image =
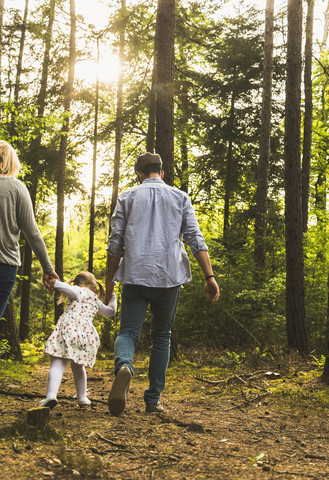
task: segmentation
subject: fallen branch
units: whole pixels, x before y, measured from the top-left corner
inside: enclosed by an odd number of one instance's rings
[[[103,441],[113,446],[120,448],[126,449],[128,448],[127,445],[123,444],[121,444],[114,442],[111,440],[105,437],[104,437],[98,433],[96,433],[97,437]]]
[[[224,412],[227,411],[232,410],[237,408],[241,408],[241,407],[250,405],[253,402],[257,401],[266,396],[271,392],[268,391],[263,394],[259,395],[258,396],[254,398],[249,400],[245,400],[245,401],[239,404],[229,408],[223,410]]]
[[[44,394],[34,394],[26,392],[17,392],[2,390],[0,390],[0,394],[6,395],[23,398],[35,399],[40,398],[40,399],[44,398]],[[60,400],[76,400],[71,396],[62,395],[57,398]],[[96,399],[90,398],[91,402],[96,403],[101,403],[107,405],[108,405],[108,402],[103,400]]]
[[[247,383],[247,381],[266,374],[266,371],[260,371],[249,374],[245,374],[233,375],[225,379],[218,380],[214,381],[210,380],[200,377],[194,376],[195,379],[215,386],[221,383],[228,383],[231,381],[236,379],[243,383]],[[243,377],[247,378],[246,379],[245,381],[242,377]]]
[[[327,475],[327,473],[322,474],[320,473],[315,474],[317,475],[307,474],[309,473],[296,472],[284,471],[272,470],[273,473],[280,475],[291,476],[295,476],[313,478],[318,479],[319,477],[320,476],[324,478],[328,478]]]
[[[128,453],[134,455],[136,455],[136,453],[130,450],[126,449],[118,448],[114,449],[114,448],[103,450],[101,451],[94,447],[90,447],[90,448],[93,454],[94,453],[100,455],[106,455],[109,453],[114,453],[112,452],[121,453]]]
[[[314,454],[304,453],[305,457],[308,458],[314,459],[325,460],[327,459],[327,457],[323,455],[318,455]]]

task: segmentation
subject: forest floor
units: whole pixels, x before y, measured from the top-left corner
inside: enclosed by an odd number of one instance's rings
[[[166,388],[161,399],[166,411],[160,414],[145,414],[143,400],[143,391],[147,384],[147,357],[138,354],[136,361],[136,372],[131,384],[127,408],[119,418],[109,415],[107,400],[113,377],[113,355],[101,354],[93,370],[88,370],[88,383],[92,404],[90,408],[79,409],[73,396],[75,392],[71,371],[67,369],[59,394],[59,404],[51,411],[49,424],[42,430],[27,426],[25,419],[27,410],[38,406],[45,393],[48,370],[48,358],[29,365],[1,363],[0,368],[0,479],[50,479],[178,479],[182,480],[201,479],[329,479],[329,388],[322,385],[319,380],[321,369],[315,358],[302,359],[296,355],[266,353],[243,355],[226,352],[198,352],[187,353],[169,366]]]

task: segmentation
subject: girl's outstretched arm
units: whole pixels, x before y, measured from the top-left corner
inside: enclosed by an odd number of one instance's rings
[[[66,283],[56,280],[53,286],[53,288],[57,289],[58,290],[67,297],[71,299],[73,299],[77,298],[76,289],[77,288]]]
[[[110,317],[114,316],[117,310],[117,299],[115,293],[113,292],[109,302],[108,305],[109,306],[104,305],[100,300],[98,300],[99,306],[99,314],[100,312],[103,316]]]

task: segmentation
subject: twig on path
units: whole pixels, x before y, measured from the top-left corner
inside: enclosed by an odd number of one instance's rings
[[[328,478],[328,473],[318,473],[315,475],[307,473],[297,472],[284,471],[272,470],[272,472],[279,475],[283,475],[288,476],[286,475],[293,476],[301,476],[305,477],[318,479],[319,477]]]
[[[327,460],[327,457],[323,455],[318,455],[314,454],[304,453],[305,457],[308,458],[312,459]]]
[[[26,398],[43,398],[44,395],[34,394],[29,393],[25,392],[15,392],[4,390],[0,390],[0,394],[12,396]]]
[[[144,466],[146,465],[139,465],[141,466],[125,469],[121,470],[117,470],[111,469],[111,472],[117,473],[121,473],[130,471],[139,470],[146,467]]]
[[[214,381],[210,380],[200,377],[194,376],[195,379],[215,386],[219,385],[221,383],[228,383],[231,381],[236,379],[243,383],[248,383],[249,380],[254,379],[261,376],[265,374],[267,372],[264,370],[260,371],[259,371],[249,374],[241,374],[237,375],[235,374],[225,379],[217,380]],[[243,377],[247,378],[246,379],[245,381],[242,377]]]
[[[129,447],[127,445],[114,442],[111,440],[105,437],[104,437],[98,433],[96,433],[97,437],[103,441],[113,446],[115,446],[119,448],[126,449]]]
[[[94,447],[90,447],[90,448],[93,454],[94,453],[100,455],[106,455],[106,454],[115,452],[118,453],[128,453],[134,455],[136,455],[136,453],[131,450],[119,448],[114,449],[114,448],[103,450],[101,451]]]
[[[225,412],[231,410],[238,408],[242,408],[241,407],[250,405],[253,402],[257,401],[266,396],[271,392],[267,391],[263,394],[261,394],[254,398],[249,400],[245,400],[245,401],[239,404],[229,408],[222,410],[225,411]]]
[[[3,390],[0,389],[0,394],[12,396],[16,397],[27,398],[31,399],[44,398],[44,394],[34,394],[26,392],[15,392],[11,391]],[[60,400],[74,400],[74,396],[61,395],[57,398]],[[108,403],[107,401],[91,398],[89,399],[94,403],[99,403],[107,405]]]

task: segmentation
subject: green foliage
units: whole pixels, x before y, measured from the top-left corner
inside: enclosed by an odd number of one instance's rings
[[[84,478],[97,478],[98,474],[101,470],[103,466],[102,458],[98,455],[94,455],[91,457],[87,456],[84,452],[72,453],[68,452],[64,447],[58,450],[57,456],[65,466],[78,472]]]
[[[0,339],[0,358],[7,358],[9,353],[10,353],[11,348],[7,339]]]
[[[249,457],[248,459],[252,464],[253,467],[257,467],[259,461],[263,459],[265,455],[264,453],[261,453],[257,454],[253,457]]]
[[[285,65],[283,47],[276,36],[274,56],[271,155],[266,243],[267,261],[264,285],[256,289],[253,278],[254,210],[259,148],[264,24],[263,14],[242,0],[234,16],[225,18],[225,6],[209,0],[178,2],[176,11],[175,86],[175,184],[191,194],[221,290],[220,302],[212,307],[204,298],[204,278],[191,255],[193,282],[182,289],[175,328],[178,342],[185,346],[205,344],[233,350],[232,358],[227,354],[226,362],[239,363],[237,349],[247,345],[285,344],[285,244],[283,142],[283,88]],[[12,98],[22,21],[20,9],[5,9],[8,28],[4,33],[4,51],[1,137],[16,146],[24,165],[20,176],[31,191],[35,188],[36,217],[51,258],[54,259],[57,162],[61,127],[66,113],[62,106],[67,70],[69,19],[62,8],[56,10],[44,114],[38,116],[38,98],[48,15],[47,5],[41,2],[29,14],[23,68],[18,102],[14,103]],[[107,28],[100,35],[101,49],[107,47],[118,53],[119,35],[125,29],[125,59],[123,133],[121,149],[120,192],[134,184],[133,163],[136,156],[144,150],[148,124],[153,62],[156,15],[156,3],[146,0],[123,10],[113,4]],[[328,122],[329,54],[325,50],[315,65],[313,94],[314,108],[310,211],[310,224],[305,243],[305,275],[307,322],[311,345],[322,352],[324,347],[327,294],[328,249],[327,232],[328,219],[326,204],[329,134]],[[89,240],[89,193],[80,178],[81,169],[89,160],[94,125],[95,81],[76,78],[71,114],[65,186],[66,204],[64,259],[64,281],[72,278],[77,272],[87,269]],[[113,179],[114,140],[116,121],[116,84],[100,85],[97,163],[98,175],[94,254],[94,274],[104,284],[106,275],[106,248],[109,226],[109,204]],[[53,294],[43,289],[40,264],[33,260],[31,279],[31,341],[40,348],[53,328]],[[95,58],[95,29],[88,26],[88,20],[78,16],[78,61]],[[118,326],[120,307],[112,321],[97,316],[95,324],[105,346],[112,349]],[[225,193],[229,193],[229,233],[223,242],[223,210]],[[26,363],[37,361],[38,353],[25,343],[23,349]],[[20,270],[15,291],[16,312],[20,307],[20,285],[26,279]],[[141,343],[142,348],[149,345],[149,317],[147,317]],[[228,183],[226,179],[229,144],[232,148],[232,171]],[[1,341],[0,356],[8,356],[8,343]],[[279,33],[284,13],[280,11],[274,29]],[[120,286],[116,289],[120,300]]]

